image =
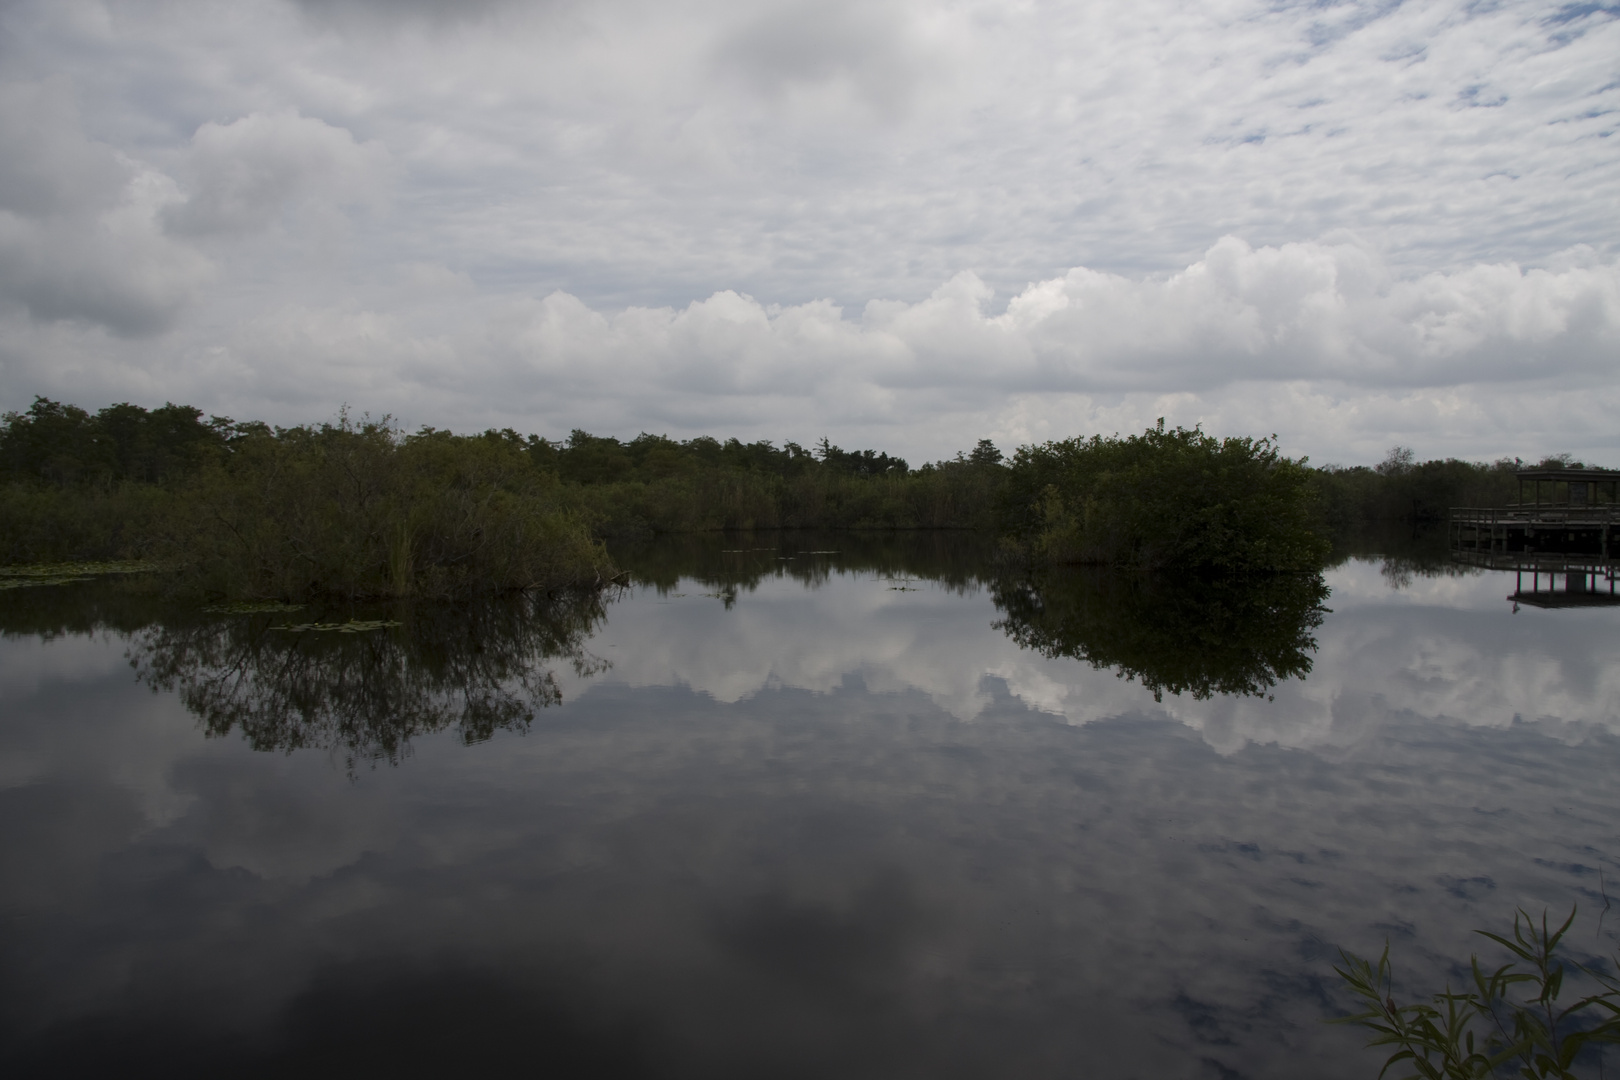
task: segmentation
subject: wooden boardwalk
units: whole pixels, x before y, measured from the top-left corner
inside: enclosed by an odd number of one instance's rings
[[[1500,508],[1452,508],[1449,519],[1449,542],[1455,553],[1579,555],[1606,561],[1620,556],[1620,506],[1606,505],[1597,507],[1567,508],[1511,506]]]
[[[1615,575],[1620,566],[1620,472],[1570,469],[1535,469],[1519,471],[1520,502],[1500,508],[1452,508],[1448,522],[1448,541],[1454,560],[1487,568],[1516,572],[1516,588],[1509,601],[1539,608],[1565,608],[1620,604]]]
[[[1551,555],[1607,564],[1620,556],[1620,472],[1570,469],[1537,469],[1519,471],[1520,502],[1503,507],[1486,508],[1464,507],[1451,509],[1448,524],[1448,543],[1456,555]],[[1527,486],[1533,498],[1525,500]]]

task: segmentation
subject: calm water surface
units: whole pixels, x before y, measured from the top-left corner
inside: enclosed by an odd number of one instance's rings
[[[7,1076],[540,1075],[623,1077],[1375,1077],[1381,1060],[1355,1032],[1321,1023],[1343,1005],[1331,968],[1338,945],[1374,955],[1387,939],[1412,986],[1442,982],[1515,907],[1582,907],[1578,949],[1608,954],[1620,917],[1596,919],[1620,874],[1620,608],[1513,609],[1511,574],[1415,571],[1376,557],[1347,560],[1324,575],[1329,595],[1302,586],[1242,595],[1083,574],[998,582],[979,552],[941,538],[780,535],[671,542],[620,551],[637,583],[599,601],[223,615],[167,607],[117,583],[0,592],[0,1062]],[[356,633],[278,628],[354,617],[403,623]]]

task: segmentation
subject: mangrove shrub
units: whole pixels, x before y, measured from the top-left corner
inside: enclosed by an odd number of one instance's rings
[[[1283,572],[1317,569],[1329,546],[1320,533],[1310,473],[1303,462],[1283,457],[1272,439],[1216,438],[1196,429],[1165,429],[1162,422],[1139,436],[1076,438],[1020,448],[1013,458],[1002,502],[1002,529],[1022,554],[1037,563],[1098,564],[1238,572]]]
[[[556,477],[531,465],[521,443],[495,435],[460,437],[430,429],[407,437],[385,422],[354,423],[345,418],[338,423],[250,434],[240,439],[227,461],[202,471],[182,493],[183,518],[170,522],[158,553],[175,566],[186,583],[211,595],[295,599],[313,596],[459,596],[479,592],[599,583],[611,574],[606,555],[582,521],[563,505]]]

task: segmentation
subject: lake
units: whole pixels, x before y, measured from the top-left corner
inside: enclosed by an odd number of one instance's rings
[[[1612,954],[1620,911],[1604,911],[1620,870],[1620,606],[1513,603],[1514,575],[1371,554],[1343,559],[1322,578],[1248,591],[1081,572],[1001,576],[983,545],[953,535],[769,534],[678,538],[616,549],[633,583],[597,598],[216,614],[163,601],[129,580],[0,592],[0,1066],[8,1076],[555,1075],[606,1077],[1374,1077],[1383,1061],[1358,1031],[1322,1022],[1349,1004],[1332,969],[1340,946],[1375,957],[1386,941],[1412,995],[1461,977],[1471,951],[1496,956],[1472,930],[1510,926],[1514,909],[1582,910],[1570,940],[1581,957]]]

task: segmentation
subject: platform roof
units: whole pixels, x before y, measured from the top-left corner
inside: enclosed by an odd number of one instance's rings
[[[1533,468],[1517,470],[1516,476],[1520,481],[1538,481],[1613,482],[1620,481],[1620,470],[1583,469],[1571,468]]]

